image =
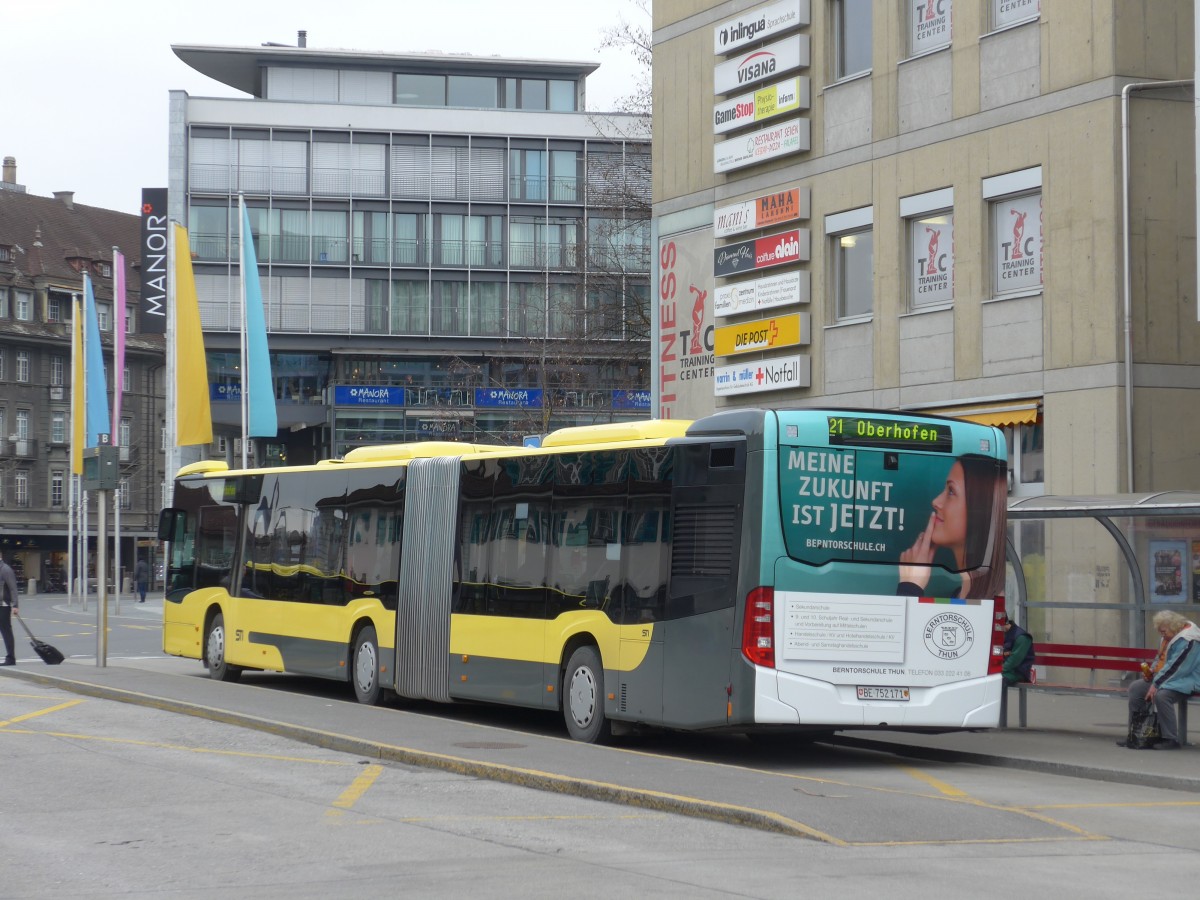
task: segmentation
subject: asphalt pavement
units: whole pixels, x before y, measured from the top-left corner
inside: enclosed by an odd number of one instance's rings
[[[710,761],[639,751],[635,746],[599,747],[575,743],[564,737],[543,735],[413,710],[366,706],[269,686],[269,673],[248,678],[242,684],[211,681],[198,661],[169,657],[124,659],[99,667],[94,659],[71,659],[59,666],[47,666],[27,651],[28,642],[18,629],[18,666],[0,669],[4,677],[31,680],[81,694],[177,712],[253,728],[336,750],[560,792],[814,837],[790,803],[796,791],[780,789],[763,759],[744,771],[726,767],[720,779],[713,778]],[[829,743],[913,759],[1007,767],[1080,778],[1200,792],[1200,747],[1193,743],[1176,751],[1132,751],[1115,746],[1127,728],[1124,698],[1030,693],[1027,726],[932,735],[862,730],[841,731]],[[134,604],[137,614],[161,620],[161,600],[150,598],[145,605]],[[798,743],[790,772],[807,750]],[[1016,698],[1013,694],[1009,720],[1017,722]],[[66,610],[66,597],[50,601]],[[1197,740],[1193,703],[1192,739]]]

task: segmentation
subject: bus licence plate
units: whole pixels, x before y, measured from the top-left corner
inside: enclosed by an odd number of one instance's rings
[[[910,689],[906,687],[878,686],[857,686],[857,695],[859,700],[877,700],[908,701],[910,697]]]

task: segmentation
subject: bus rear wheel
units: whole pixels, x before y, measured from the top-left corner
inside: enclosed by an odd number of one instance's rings
[[[205,639],[204,659],[211,678],[218,681],[235,682],[240,678],[242,668],[226,663],[226,631],[224,627],[223,614],[218,612],[211,621]]]
[[[376,632],[374,626],[365,626],[357,635],[353,654],[352,679],[357,700],[366,705],[378,705],[382,696],[382,690],[379,674],[379,652]]]
[[[577,648],[572,654],[564,673],[562,689],[564,720],[571,738],[585,743],[604,743],[611,738],[611,723],[604,713],[604,675],[598,651],[591,644]]]

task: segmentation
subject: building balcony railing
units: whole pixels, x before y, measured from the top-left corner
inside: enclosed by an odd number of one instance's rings
[[[37,439],[31,439],[11,437],[5,440],[0,440],[0,457],[17,458],[32,458],[36,456],[38,443]]]

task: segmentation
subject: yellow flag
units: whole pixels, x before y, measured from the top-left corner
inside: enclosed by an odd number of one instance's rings
[[[176,445],[183,446],[212,443],[213,438],[212,423],[206,361],[196,287],[191,262],[189,238],[185,227],[175,224],[175,371],[176,391],[175,395],[177,424]]]

